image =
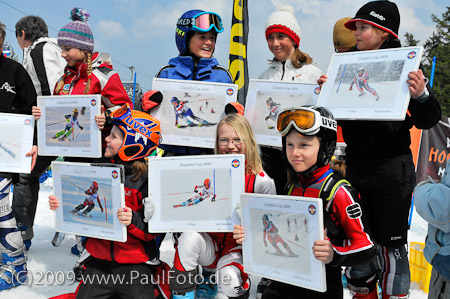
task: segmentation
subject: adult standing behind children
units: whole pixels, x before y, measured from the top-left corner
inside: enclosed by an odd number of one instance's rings
[[[24,246],[22,237],[9,203],[9,196],[12,182],[17,179],[17,174],[5,173],[0,173],[0,254],[1,258],[0,271],[0,291],[27,283],[27,275],[26,258],[24,254]],[[32,105],[36,105],[36,93],[32,81],[23,66],[13,60],[0,55],[0,113],[10,113],[31,114]],[[5,26],[0,22],[0,51],[3,51],[3,45],[6,35]]]
[[[278,11],[271,14],[267,20],[265,27],[265,35],[268,47],[274,56],[268,69],[259,76],[259,79],[296,82],[301,83],[311,83],[316,84],[318,80],[323,73],[313,62],[312,58],[307,54],[300,50],[301,32],[300,27],[291,6],[284,6]],[[277,194],[283,194],[286,183],[286,174],[280,149],[265,147],[261,147],[262,156],[264,168],[267,172],[275,181],[277,190]]]
[[[218,14],[197,9],[185,12],[178,20],[175,35],[176,45],[179,52],[179,56],[169,59],[169,64],[163,67],[156,76],[158,78],[163,78],[183,80],[190,80],[210,82],[228,83],[232,83],[232,77],[228,70],[219,64],[217,60],[212,56],[215,50],[217,35],[224,31],[221,18]],[[165,151],[164,155],[183,155],[207,153],[212,153],[212,150],[203,148],[162,145],[161,148]]]
[[[363,201],[367,203],[368,208],[367,213],[372,237],[379,245],[382,267],[379,279],[382,290],[382,298],[408,298],[410,282],[409,264],[406,250],[408,219],[412,193],[415,185],[415,174],[410,147],[410,129],[414,126],[420,129],[429,129],[441,119],[441,108],[424,80],[426,79],[421,69],[409,73],[407,82],[411,96],[408,108],[409,112],[404,121],[340,121],[346,146],[346,161],[347,179],[360,191]],[[400,15],[396,4],[389,1],[372,1],[359,8],[354,18],[346,22],[345,26],[355,32],[357,47],[359,51],[402,47],[398,38],[398,31],[400,23]],[[353,292],[355,298],[377,298],[376,279],[377,270],[375,266],[367,266],[360,270],[366,271],[367,279],[360,285],[349,285],[349,289]],[[326,81],[326,75],[321,81]]]
[[[450,298],[450,199],[450,158],[447,162],[445,172],[440,183],[437,183],[431,180],[419,184],[414,191],[414,204],[419,215],[428,222],[428,233],[424,250],[423,250],[425,258],[433,267],[430,280],[429,298]]]
[[[15,24],[15,32],[18,43],[23,51],[23,60],[22,64],[32,79],[36,92],[37,96],[47,96],[52,95],[56,83],[63,74],[64,68],[66,64],[65,60],[61,57],[61,50],[55,38],[48,38],[48,26],[41,17],[30,15],[22,18]],[[35,167],[30,174],[20,174],[18,182],[14,184],[14,189],[12,207],[19,226],[23,231],[22,236],[27,249],[30,247],[33,236],[33,227],[40,186],[39,181],[40,177],[50,164],[57,157],[47,156],[38,156]]]

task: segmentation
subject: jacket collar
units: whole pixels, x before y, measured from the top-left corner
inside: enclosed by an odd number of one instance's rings
[[[213,67],[218,66],[218,61],[214,58],[202,58],[196,61],[190,56],[180,56],[170,59],[169,64],[175,67],[175,71],[183,77],[187,79],[195,72],[194,68],[196,67],[195,77],[194,79],[198,80],[202,80],[211,74]]]

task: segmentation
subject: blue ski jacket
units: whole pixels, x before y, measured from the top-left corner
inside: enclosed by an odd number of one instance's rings
[[[169,60],[169,64],[163,67],[159,72],[156,77],[183,80],[190,80],[214,82],[225,83],[232,83],[232,77],[227,69],[219,65],[218,61],[214,58],[202,58],[197,61],[190,56],[178,56]]]

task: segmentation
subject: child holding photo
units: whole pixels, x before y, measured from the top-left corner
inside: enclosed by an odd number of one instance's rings
[[[343,289],[341,279],[341,266],[350,266],[364,264],[373,259],[376,253],[375,247],[364,227],[362,216],[362,209],[357,200],[357,192],[330,167],[329,163],[336,147],[337,133],[337,125],[331,112],[325,108],[316,106],[306,106],[285,110],[279,114],[277,121],[277,129],[282,135],[282,147],[283,157],[287,163],[288,185],[287,195],[319,198],[323,198],[322,192],[329,191],[329,196],[323,202],[326,240],[318,240],[314,242],[313,251],[314,257],[326,264],[326,273],[327,291],[323,293],[274,281],[265,289],[262,295],[262,299],[331,298],[343,298]],[[236,226],[232,234],[239,244],[243,243],[244,233],[242,226]]]
[[[211,276],[217,272],[218,290],[230,298],[249,298],[250,282],[248,275],[243,270],[242,249],[233,238],[232,233],[211,233],[185,232],[177,239],[173,271],[175,271],[170,283],[174,299],[215,298],[218,292],[217,285],[212,282]],[[245,192],[254,193],[275,194],[275,185],[272,179],[263,171],[257,145],[250,125],[246,118],[237,114],[230,114],[223,118],[217,126],[216,134],[215,153],[220,154],[244,154],[246,159],[245,178]],[[204,283],[198,286],[187,278],[197,275],[198,264],[202,266],[203,270]]]
[[[367,203],[367,219],[369,220],[371,236],[379,248],[382,270],[378,278],[381,286],[383,299],[398,298],[409,298],[410,274],[407,252],[407,240],[408,220],[412,194],[416,182],[414,165],[410,146],[411,142],[410,129],[414,126],[419,129],[431,129],[441,118],[441,109],[429,86],[422,70],[408,73],[409,92],[411,96],[406,117],[401,121],[339,121],[346,146],[346,177],[360,192],[362,200]],[[347,28],[354,31],[358,51],[397,48],[402,47],[398,37],[400,22],[400,14],[396,3],[388,1],[372,1],[362,6],[357,12],[354,18],[344,23]],[[355,298],[378,298],[376,287],[376,279],[368,279],[366,284],[348,285]],[[378,267],[364,266],[359,270],[365,272],[367,278],[376,277],[379,271]],[[326,76],[322,76],[318,83],[326,82]],[[390,96],[381,94],[382,97]]]
[[[153,283],[131,278],[138,273],[139,277],[151,277],[152,269],[149,265],[157,257],[156,244],[152,244],[156,235],[148,233],[148,227],[143,221],[143,213],[142,204],[143,200],[148,194],[148,165],[145,157],[150,156],[159,144],[161,139],[160,123],[157,119],[143,112],[131,110],[128,104],[110,114],[114,125],[110,134],[106,139],[107,146],[103,156],[125,166],[125,206],[117,211],[117,216],[120,222],[127,227],[127,239],[125,243],[92,238],[87,238],[85,249],[81,258],[86,269],[84,274],[93,277],[100,277],[98,281],[93,282],[85,281],[81,283],[77,291],[76,298],[105,298],[111,296],[118,298],[155,298]],[[122,284],[115,284],[108,280],[100,280],[102,277],[107,278],[109,274],[126,278]],[[49,201],[50,209],[54,210],[59,207],[59,200],[53,195],[49,195]]]

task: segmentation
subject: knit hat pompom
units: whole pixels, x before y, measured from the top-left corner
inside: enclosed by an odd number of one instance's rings
[[[294,14],[294,10],[292,6],[286,5],[279,10],[271,14],[266,22],[265,31],[266,40],[269,35],[276,32],[283,33],[289,36],[295,43],[298,47],[300,42],[301,34],[300,27]]]
[[[87,21],[90,15],[87,11],[81,8],[77,8],[72,9],[70,13],[73,21],[67,24],[59,31],[58,36],[58,44],[61,48],[63,46],[80,49],[80,50],[92,52],[94,49],[94,40],[93,36],[92,31]]]
[[[82,21],[87,22],[90,15],[87,11],[81,8],[76,7],[72,9],[70,13],[71,14],[70,19],[72,19],[74,21]]]

